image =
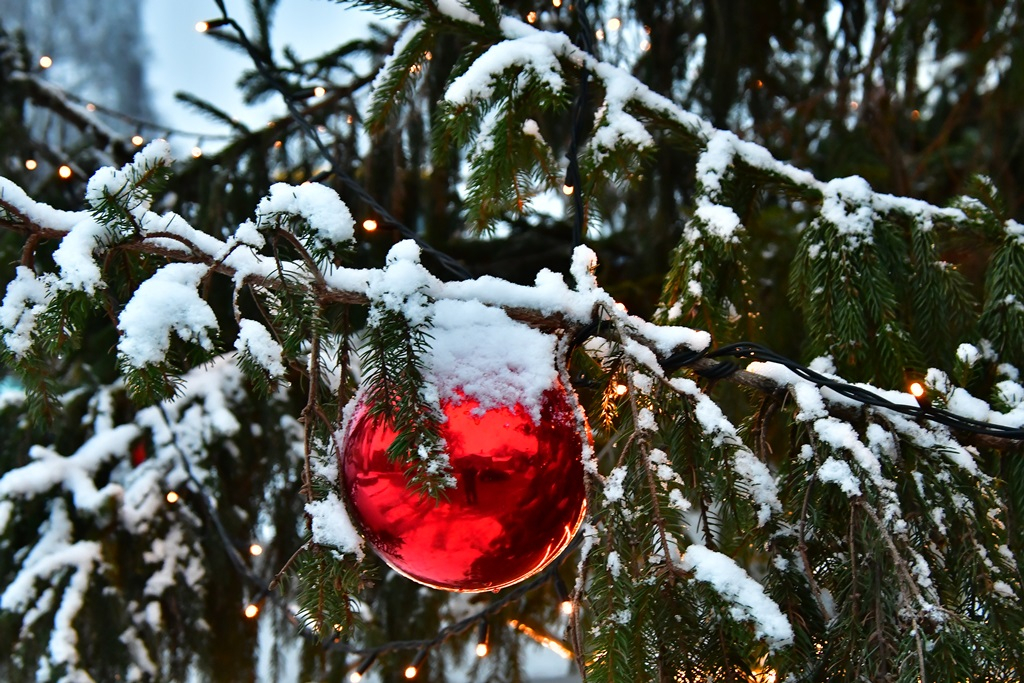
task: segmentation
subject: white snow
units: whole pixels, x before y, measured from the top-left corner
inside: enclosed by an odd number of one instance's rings
[[[608,475],[604,484],[604,494],[606,501],[610,504],[615,503],[623,499],[625,494],[623,486],[627,472],[627,470],[624,466],[620,466],[613,469]]]
[[[817,470],[817,476],[821,482],[837,484],[849,497],[861,496],[862,492],[860,484],[847,463],[830,456],[825,461]]]
[[[307,503],[304,508],[311,518],[312,538],[314,543],[334,548],[343,553],[352,554],[361,559],[363,555],[362,539],[357,532],[342,502],[332,490],[325,498]]]
[[[617,579],[621,573],[622,567],[619,555],[615,550],[608,553],[607,562],[607,568],[613,579]]]
[[[152,198],[147,193],[139,191],[137,186],[147,170],[157,166],[168,165],[172,160],[170,145],[166,140],[160,139],[151,142],[135,154],[132,161],[118,169],[109,166],[98,169],[88,182],[85,197],[87,203],[95,209],[112,197],[124,205],[135,219],[139,219],[150,209]]]
[[[707,583],[724,599],[733,605],[732,618],[753,623],[757,637],[764,639],[772,651],[793,642],[794,634],[790,624],[776,603],[766,596],[763,588],[729,557],[700,545],[695,544],[688,547],[680,565],[684,570],[693,572],[696,580]]]
[[[483,25],[483,23],[477,14],[468,6],[459,0],[436,0],[436,6],[439,12],[455,19],[476,25]]]
[[[281,346],[273,337],[268,329],[259,322],[248,319],[242,319],[239,323],[239,332],[235,342],[235,349],[246,354],[251,358],[273,378],[282,378],[286,370],[282,361],[283,355],[283,350]]]
[[[354,240],[354,220],[348,208],[333,189],[318,183],[305,183],[296,187],[283,183],[275,183],[270,188],[270,194],[259,202],[256,212],[258,227],[271,226],[292,216],[297,216],[304,220],[309,229],[311,242],[308,247],[312,249],[325,249]],[[304,236],[304,231],[298,230],[297,235]]]
[[[209,331],[218,329],[217,320],[211,308],[196,290],[209,268],[203,264],[172,263],[164,266],[151,277],[140,285],[120,314],[118,327],[122,335],[118,343],[118,351],[132,366],[139,368],[162,361],[169,350],[172,331],[185,342],[193,342],[208,350],[212,350],[213,346]]]
[[[18,266],[14,278],[8,283],[5,296],[0,307],[0,330],[4,330],[3,343],[17,359],[23,358],[30,350],[37,317],[44,311],[51,297],[43,278],[37,278],[31,270],[24,266]]]
[[[552,92],[557,93],[562,91],[565,81],[556,55],[574,53],[576,49],[564,34],[556,34],[535,31],[527,35],[500,42],[492,46],[476,59],[464,73],[450,83],[445,94],[445,100],[454,105],[459,106],[489,99],[493,93],[495,85],[506,71],[515,67],[531,74],[539,83]]]
[[[70,291],[82,291],[93,296],[98,289],[104,288],[101,270],[94,256],[95,252],[105,245],[112,230],[89,217],[76,224],[63,238],[53,257],[60,270],[59,278],[54,282],[57,288]]]
[[[425,359],[428,379],[437,389],[441,398],[459,401],[459,392],[478,401],[482,412],[498,406],[514,407],[519,404],[538,424],[543,393],[557,385],[558,374],[554,364],[556,339],[508,317],[503,310],[487,306],[475,301],[440,300],[432,305],[433,324],[429,331],[432,337],[431,348]]]
[[[961,343],[956,350],[956,358],[968,366],[974,366],[981,358],[981,352],[974,345],[967,343]]]

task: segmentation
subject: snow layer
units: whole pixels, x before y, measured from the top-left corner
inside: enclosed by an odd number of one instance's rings
[[[473,301],[441,300],[432,306],[433,322],[430,333],[433,339],[427,359],[428,379],[437,387],[441,398],[457,398],[460,392],[479,401],[481,413],[494,407],[521,405],[537,424],[540,418],[540,404],[543,393],[557,384],[557,371],[554,364],[556,338],[508,318],[504,311]]]
[[[6,293],[0,308],[0,330],[4,330],[3,343],[17,359],[24,358],[31,346],[37,318],[45,309],[51,297],[44,278],[37,278],[31,270],[24,266],[18,266],[14,279],[8,283]]]
[[[258,226],[263,227],[293,216],[302,218],[308,227],[311,240],[310,248],[320,250],[347,243],[354,239],[354,220],[348,208],[333,189],[317,183],[307,183],[297,186],[276,182],[270,188],[270,194],[259,202],[256,212]]]
[[[169,351],[172,331],[184,341],[197,343],[206,350],[212,350],[213,345],[209,332],[218,329],[216,317],[210,307],[196,290],[209,269],[203,264],[173,263],[165,266],[140,285],[120,315],[118,327],[122,335],[117,347],[123,358],[134,367],[138,368],[161,362]]]
[[[792,627],[776,603],[765,594],[763,587],[752,578],[728,556],[696,544],[689,547],[681,561],[681,566],[684,570],[693,572],[696,580],[707,583],[724,599],[733,605],[732,618],[753,623],[757,637],[763,638],[772,650],[792,643],[794,638]]]
[[[332,490],[323,499],[307,503],[305,509],[311,518],[312,538],[314,543],[336,549],[342,553],[355,554],[360,560],[363,556],[362,540],[355,528],[342,502]]]
[[[281,346],[273,337],[268,329],[259,322],[248,319],[242,319],[239,323],[239,332],[235,344],[235,350],[246,354],[269,374],[271,378],[281,378],[285,373],[285,367],[282,361],[283,355],[283,350]]]

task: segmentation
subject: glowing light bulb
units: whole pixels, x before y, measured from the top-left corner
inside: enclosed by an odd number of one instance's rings
[[[252,543],[249,548],[249,551],[252,556],[258,556],[263,553],[263,549],[261,545],[257,543]]]
[[[52,58],[46,55],[44,55],[39,58],[39,65],[42,69],[46,69],[50,68],[53,64]]]
[[[26,159],[24,164],[26,169],[30,171],[35,170],[38,166],[36,160],[30,158]]]
[[[404,674],[406,679],[411,679],[415,678],[418,672],[417,667],[410,665],[405,669]]]
[[[65,179],[69,179],[72,175],[72,169],[67,165],[61,165],[58,170],[58,174],[60,178]]]
[[[538,16],[535,11],[530,11],[527,15],[526,19],[528,23],[532,24],[536,22]]]
[[[621,21],[618,17],[613,17],[607,21],[606,25],[608,30],[613,32],[618,31],[621,27]]]
[[[357,671],[352,671],[349,677],[349,681],[352,683],[359,683],[362,678],[362,674]]]
[[[424,56],[427,61],[431,61],[432,59],[432,52],[428,51],[424,52]]]
[[[628,387],[624,384],[617,384],[614,389],[615,393],[619,396],[625,395],[628,391]],[[565,611],[564,605],[569,604],[571,612],[571,603],[563,603],[563,611]]]
[[[641,50],[644,51],[649,51],[651,47],[651,43],[647,40],[643,40],[640,45]]]
[[[209,30],[210,26],[208,22],[204,21],[200,21],[195,24],[195,30],[198,32],[203,33]]]
[[[923,397],[925,393],[925,388],[921,383],[917,382],[913,382],[909,388],[911,394],[917,398]]]
[[[143,136],[137,134],[131,138],[131,142],[136,146],[140,146],[145,142]]]
[[[562,187],[563,194],[567,196],[571,196],[574,192],[574,186],[566,184]]]
[[[562,6],[562,0],[552,0],[552,2],[553,6],[557,8]]]
[[[854,111],[858,110],[860,104],[856,101],[851,101],[850,104],[850,109]]]
[[[243,614],[247,618],[252,619],[258,616],[260,609],[258,605],[254,604],[250,604],[245,607]]]
[[[365,219],[362,225],[363,229],[369,232],[373,232],[378,228],[378,224],[376,220],[372,219]]]
[[[90,112],[95,112],[97,108],[95,104],[90,102],[86,104],[86,110]]]
[[[326,93],[326,89],[322,86],[316,86],[314,89],[314,95],[317,97],[323,97]]]
[[[565,599],[560,605],[560,611],[565,615],[571,615],[573,612],[573,606],[571,601]],[[620,394],[626,392],[624,391],[620,392],[620,389],[626,390],[626,386],[621,384],[616,386],[616,393]]]
[[[173,504],[177,502],[180,498],[179,494],[172,490],[173,491],[168,491],[165,497],[168,503]]]
[[[595,37],[600,41],[605,39],[605,34],[603,30],[598,28],[595,32]]]
[[[194,158],[200,158],[203,154],[202,149],[197,145],[192,148],[191,153]]]
[[[475,652],[478,657],[482,658],[488,655],[489,649],[487,643],[481,642],[476,645]]]

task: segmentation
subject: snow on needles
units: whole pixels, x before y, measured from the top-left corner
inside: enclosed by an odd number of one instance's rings
[[[709,549],[702,545],[690,545],[681,561],[681,566],[684,570],[693,572],[696,580],[709,584],[721,597],[733,605],[731,612],[733,618],[754,623],[756,636],[764,639],[771,650],[791,644],[794,638],[792,626],[776,604],[766,595],[762,586],[752,578],[728,556]]]
[[[24,266],[18,266],[14,279],[8,283],[6,294],[0,307],[0,330],[4,330],[3,343],[17,359],[23,358],[30,348],[37,318],[45,309],[50,296],[44,280],[36,277],[32,270]]]
[[[218,329],[216,317],[209,305],[199,295],[197,288],[209,269],[204,264],[173,263],[165,266],[140,285],[120,315],[118,327],[122,334],[117,347],[121,356],[134,367],[139,368],[163,361],[169,349],[172,330],[184,341],[196,343],[208,351],[214,347],[208,331]]]
[[[236,350],[246,354],[273,378],[282,378],[286,370],[282,361],[283,355],[283,350],[281,346],[273,337],[268,329],[259,322],[248,319],[242,319],[239,323],[239,331],[235,344]]]
[[[294,186],[283,183],[276,183],[271,186],[269,195],[260,201],[256,209],[257,225],[261,227],[282,217],[298,216],[306,221],[313,249],[324,249],[352,241],[354,237],[354,220],[348,208],[334,190],[323,185],[311,183]]]
[[[477,400],[481,412],[500,406],[514,407],[519,403],[538,424],[542,394],[557,382],[557,371],[554,365],[556,337],[538,331],[511,319],[501,310],[473,301],[441,300],[433,305],[434,323],[430,333],[434,339],[427,360],[427,372],[442,397],[456,399],[459,391]]]
[[[314,543],[336,549],[342,553],[354,554],[357,558],[362,559],[363,555],[362,540],[350,519],[342,502],[332,490],[325,498],[307,503],[304,508],[311,518],[312,539]]]

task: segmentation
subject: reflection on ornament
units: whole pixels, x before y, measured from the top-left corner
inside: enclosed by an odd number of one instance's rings
[[[586,506],[582,460],[582,437],[564,387],[559,386],[543,393],[540,420],[536,425],[523,407],[481,410],[478,401],[464,397],[459,404],[448,400],[441,404],[447,420],[440,431],[447,444],[451,469],[457,483],[439,503],[409,488],[402,464],[389,464],[386,451],[396,435],[385,423],[370,416],[367,406],[360,405],[353,416],[341,456],[344,485],[351,509],[367,541],[393,569],[414,580],[434,588],[466,592],[497,590],[534,575],[562,552],[581,524]]]

